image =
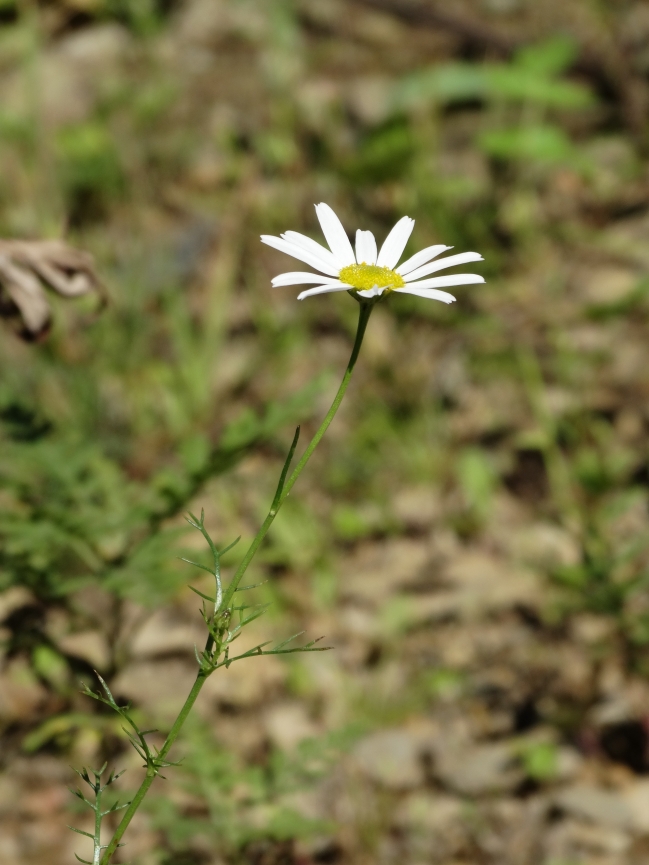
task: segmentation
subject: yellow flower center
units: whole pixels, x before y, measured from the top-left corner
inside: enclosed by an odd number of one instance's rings
[[[402,277],[393,270],[387,267],[363,263],[346,266],[339,271],[339,280],[348,284],[356,290],[367,290],[376,286],[390,290],[403,287],[406,283]]]

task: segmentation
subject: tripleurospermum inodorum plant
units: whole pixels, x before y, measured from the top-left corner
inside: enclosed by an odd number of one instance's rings
[[[192,588],[202,599],[202,617],[206,627],[206,641],[202,650],[195,648],[197,671],[193,685],[162,746],[158,749],[149,744],[147,736],[154,731],[140,729],[128,706],[119,706],[105,681],[99,677],[100,690],[93,691],[86,687],[84,693],[108,706],[120,716],[131,744],[142,759],[146,774],[132,801],[124,803],[115,802],[104,810],[103,793],[119,776],[111,772],[102,784],[106,765],[97,771],[84,769],[78,774],[90,788],[93,798],[89,799],[79,790],[73,792],[94,811],[94,833],[74,829],[93,841],[93,859],[80,859],[88,865],[109,865],[129,825],[156,777],[175,763],[167,758],[207,679],[221,667],[229,668],[235,662],[261,655],[279,655],[327,650],[317,638],[303,645],[293,644],[303,633],[296,634],[277,644],[266,642],[238,651],[238,640],[246,627],[266,612],[266,605],[249,605],[238,600],[251,585],[242,585],[243,578],[279,511],[336,414],[350,382],[373,307],[393,293],[407,293],[448,303],[456,299],[440,288],[484,282],[478,274],[458,274],[435,277],[429,275],[460,264],[481,260],[479,253],[467,252],[435,260],[451,247],[435,245],[418,252],[402,264],[398,265],[414,226],[414,221],[407,216],[398,221],[379,250],[372,232],[358,230],[354,250],[339,219],[327,204],[318,204],[315,210],[330,249],[301,234],[290,231],[280,237],[262,236],[263,242],[313,267],[320,273],[298,272],[284,273],[272,280],[274,286],[315,284],[314,288],[303,291],[298,299],[322,293],[346,291],[358,302],[359,316],[352,352],[340,385],[329,410],[295,467],[291,470],[300,435],[298,426],[281,471],[276,491],[265,519],[228,583],[224,586],[221,571],[221,557],[238,543],[239,539],[220,549],[215,543],[204,526],[204,514],[187,516],[188,523],[203,535],[212,555],[212,567],[183,560],[210,573],[214,580],[214,592],[212,596]],[[101,832],[103,818],[120,810],[124,812],[109,841],[102,845]]]

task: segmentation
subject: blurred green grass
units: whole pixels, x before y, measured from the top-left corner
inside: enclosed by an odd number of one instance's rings
[[[404,211],[418,220],[411,249],[439,241],[482,252],[487,286],[458,292],[459,302],[449,309],[412,298],[392,298],[373,320],[359,375],[340,419],[265,548],[261,566],[268,573],[303,573],[313,608],[331,608],[337,598],[336,555],[361,541],[405,531],[394,500],[404,486],[430,486],[443,504],[438,520],[466,543],[479,544],[493,533],[499,497],[512,496],[530,517],[562,527],[579,547],[579,561],[546,566],[547,581],[562,586],[558,616],[585,609],[615,617],[633,665],[646,670],[649,620],[645,599],[649,563],[646,527],[647,473],[642,359],[614,378],[610,372],[615,347],[647,323],[646,281],[638,267],[632,288],[620,296],[588,296],[564,262],[597,263],[598,233],[624,205],[647,160],[626,130],[616,127],[610,103],[572,67],[579,49],[575,38],[536,38],[506,61],[458,58],[454,45],[422,42],[404,62],[394,38],[382,45],[326,23],[309,4],[238,2],[219,4],[219,24],[204,38],[173,4],[120,0],[40,5],[5,2],[0,6],[0,67],[7,76],[0,115],[0,235],[66,237],[94,253],[111,292],[110,306],[93,321],[83,304],[56,302],[54,331],[42,344],[23,345],[6,329],[0,335],[0,589],[25,585],[42,604],[70,605],[80,587],[99,584],[112,595],[155,605],[174,595],[188,578],[175,562],[184,539],[178,516],[218,481],[223,487],[218,524],[251,532],[294,424],[318,418],[347,353],[354,311],[344,296],[296,304],[289,289],[271,290],[269,280],[283,260],[261,248],[256,235],[292,228],[318,235],[311,203],[325,199],[338,208],[349,229],[359,224],[382,236]],[[28,645],[38,675],[56,688],[71,675],[38,629]],[[252,492],[230,470],[257,454],[259,480]],[[267,589],[286,617],[304,602],[284,595],[281,585]],[[531,775],[549,772],[552,751],[527,754]],[[591,336],[594,350],[578,348],[566,330]],[[442,676],[425,684],[434,693],[458,686]],[[231,770],[191,763],[205,777]],[[22,651],[25,643],[12,634],[6,651]]]

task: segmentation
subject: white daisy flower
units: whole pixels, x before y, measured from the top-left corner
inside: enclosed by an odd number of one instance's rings
[[[485,278],[476,274],[458,274],[433,277],[429,275],[457,265],[483,260],[481,255],[475,252],[465,252],[434,261],[440,254],[452,248],[444,245],[436,245],[425,248],[398,266],[398,264],[414,226],[414,220],[405,216],[397,222],[378,251],[376,241],[371,231],[357,230],[354,249],[338,217],[327,204],[321,203],[316,206],[316,214],[330,249],[299,233],[289,230],[280,237],[261,235],[262,242],[307,264],[319,272],[289,272],[278,275],[272,281],[273,286],[315,284],[315,287],[301,292],[297,298],[301,300],[312,295],[341,291],[352,291],[362,298],[378,297],[389,292],[405,293],[449,303],[455,300],[454,296],[440,289],[451,286],[483,283]]]

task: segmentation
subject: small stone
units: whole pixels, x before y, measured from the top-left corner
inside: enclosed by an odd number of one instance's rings
[[[626,268],[614,267],[601,267],[583,274],[580,279],[580,289],[585,299],[594,304],[603,305],[608,305],[622,302],[631,294],[638,284],[640,277],[637,271]]]
[[[314,131],[323,132],[327,130],[336,109],[340,101],[340,85],[329,78],[309,78],[297,87],[294,98],[299,109],[302,122],[310,129]]]
[[[578,564],[581,556],[578,544],[574,537],[564,529],[551,523],[539,522],[520,530],[512,535],[509,547],[512,555],[521,562],[545,571],[561,566],[569,566]]]
[[[322,791],[317,787],[310,789],[306,789],[294,790],[279,797],[278,801],[278,805],[282,808],[301,816],[304,819],[310,821],[322,821],[323,813],[323,798]]]
[[[275,656],[260,656],[242,660],[228,669],[223,667],[209,677],[203,689],[204,696],[213,703],[241,708],[250,708],[266,703],[274,697],[287,678],[287,667]]]
[[[5,773],[0,778],[0,817],[4,817],[9,814],[15,809],[16,799],[16,795],[19,789],[15,779],[10,777]]]
[[[626,789],[621,792],[621,797],[629,808],[631,813],[631,823],[633,831],[641,835],[649,835],[649,780],[642,780],[634,783]]]
[[[623,694],[626,689],[627,681],[626,671],[621,659],[617,656],[613,656],[606,659],[599,669],[597,685],[598,692],[604,699],[609,698],[616,698]]]
[[[438,597],[448,599],[448,614],[453,609],[454,613],[465,619],[471,619],[489,612],[510,609],[519,605],[539,605],[543,591],[540,581],[534,573],[521,567],[514,568],[503,559],[476,550],[459,553],[448,565],[443,575],[452,588],[449,592],[440,592]]]
[[[612,696],[593,706],[587,714],[587,719],[590,724],[598,728],[623,723],[627,721],[631,718],[633,713],[631,705],[625,694],[621,694]]]
[[[617,631],[618,625],[613,617],[598,616],[590,613],[583,613],[574,617],[571,622],[571,630],[577,642],[584,643],[588,645],[602,643],[612,639]]]
[[[554,826],[549,826],[543,838],[544,855],[542,862],[588,863],[588,865],[621,865],[620,855],[625,853],[631,845],[631,838],[625,832],[609,827],[583,823],[570,819],[561,822]]]
[[[577,699],[588,699],[592,692],[592,662],[586,650],[581,646],[566,642],[557,646],[548,662],[556,672],[556,679],[554,689],[554,694],[562,693]]]
[[[374,75],[357,78],[352,82],[347,94],[347,99],[350,110],[361,123],[368,126],[375,126],[385,121],[393,109],[391,102],[392,88],[391,79],[386,76]]]
[[[69,34],[43,55],[40,96],[44,119],[47,125],[59,127],[65,124],[77,123],[88,119],[100,95],[115,76],[128,51],[130,39],[127,29],[113,23],[107,23],[100,26],[79,29]]]
[[[47,693],[34,674],[30,666],[24,658],[18,657],[9,662],[0,675],[0,721],[7,724],[16,721],[27,722],[47,698]]]
[[[216,44],[218,40],[226,34],[229,24],[227,4],[221,0],[192,0],[186,3],[176,24],[176,34],[178,41],[183,48],[188,49],[205,46],[209,47]]]
[[[466,845],[467,828],[464,819],[468,811],[466,803],[455,797],[427,792],[414,792],[405,797],[396,810],[393,821],[394,827],[407,835],[409,848],[416,861],[429,862],[430,849],[434,849],[436,853],[435,861],[453,862],[456,856]]]
[[[418,539],[394,538],[382,542],[362,544],[348,560],[340,581],[341,593],[346,598],[358,599],[373,606],[380,606],[389,595],[398,589],[417,582],[425,572],[426,566],[430,558],[430,548],[426,542]]]
[[[425,830],[435,833],[448,831],[450,827],[460,821],[466,806],[462,800],[451,796],[418,792],[409,795],[399,806],[395,815],[395,825],[400,828]]]
[[[576,817],[604,826],[622,830],[630,829],[634,823],[634,815],[629,803],[618,794],[607,790],[584,784],[579,784],[559,792],[554,799],[555,805],[566,812]]]
[[[272,744],[284,751],[292,751],[305,739],[314,738],[318,733],[318,728],[309,717],[303,705],[298,702],[286,702],[275,705],[265,713],[265,727]]]
[[[97,621],[98,622],[103,621],[112,609],[115,602],[114,597],[104,588],[96,584],[92,584],[83,587],[72,594],[71,599],[71,606],[73,610],[81,615]]]
[[[4,621],[15,612],[22,608],[36,603],[34,596],[30,591],[21,586],[13,586],[0,594],[0,622]]]
[[[424,781],[424,769],[421,757],[421,739],[406,730],[396,729],[381,731],[371,734],[359,742],[352,753],[356,763],[367,777],[387,788],[395,790],[411,789],[421,785]]]
[[[126,666],[109,685],[113,694],[118,701],[125,698],[136,706],[144,708],[155,720],[159,719],[166,723],[175,719],[194,681],[196,674],[196,664],[192,665],[176,659],[167,659],[163,662],[137,661]]]
[[[622,441],[634,444],[643,438],[644,434],[644,420],[642,412],[638,409],[632,406],[628,406],[621,409],[617,415],[615,421],[615,431],[617,435]]]
[[[338,627],[344,634],[363,638],[369,640],[379,636],[379,629],[380,625],[375,614],[362,607],[351,604],[346,604],[340,608],[338,615]]]
[[[409,528],[420,530],[430,529],[433,523],[440,514],[440,505],[439,498],[429,486],[414,486],[400,490],[395,496],[392,503],[393,510],[397,519]]]
[[[135,635],[131,644],[131,653],[134,658],[152,658],[158,656],[176,653],[180,653],[194,655],[194,645],[201,647],[205,643],[206,633],[205,628],[197,621],[189,621],[180,616],[176,610],[168,608],[163,608],[154,612],[144,623]]]
[[[649,229],[649,214],[644,212],[639,215],[634,215],[626,218],[613,221],[609,226],[601,231],[598,236],[598,242],[600,250],[608,252],[617,257],[625,259],[645,269],[649,264],[649,251],[647,247],[646,240]]]
[[[110,666],[111,658],[110,648],[105,636],[99,631],[86,631],[63,636],[58,641],[58,648],[65,654],[86,660],[94,669],[101,671],[106,669]]]
[[[443,743],[435,748],[434,774],[448,788],[464,795],[478,796],[513,790],[523,779],[523,772],[509,743],[505,742],[445,748]]]
[[[23,860],[21,854],[19,838],[15,833],[5,830],[0,838],[0,861],[9,865],[19,865]]]
[[[577,776],[583,765],[584,760],[581,754],[575,749],[569,746],[562,746],[557,748],[556,757],[556,769],[555,780],[565,782],[573,779]]]

